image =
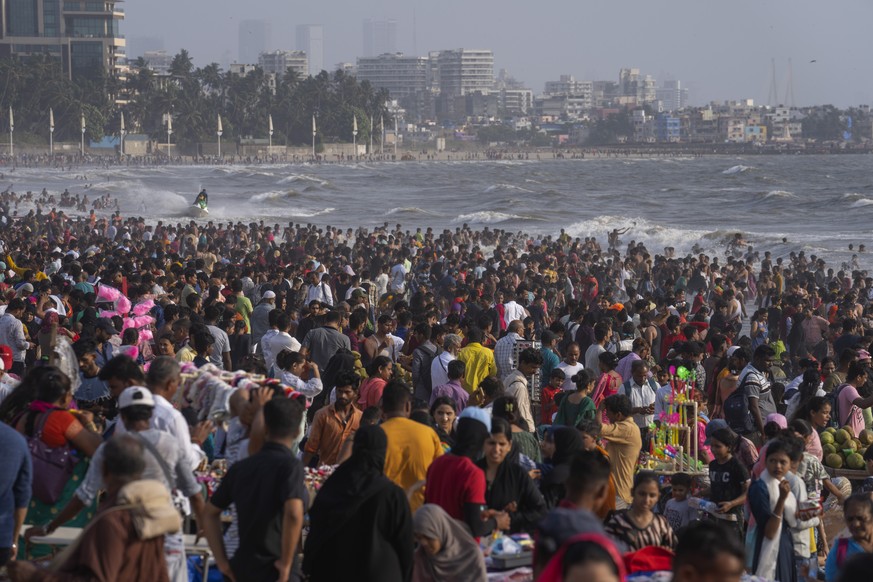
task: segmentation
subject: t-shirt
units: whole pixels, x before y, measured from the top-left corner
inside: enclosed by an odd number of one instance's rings
[[[384,469],[384,475],[404,490],[426,478],[430,464],[443,454],[438,435],[432,428],[404,417],[396,417],[383,422],[380,426],[386,434],[388,445]],[[411,508],[414,513],[424,502],[424,489],[419,489],[410,500]]]
[[[822,480],[831,478],[818,458],[808,452],[804,452],[796,474],[801,478],[806,486],[807,496],[810,499],[818,499],[821,497],[822,485]]]
[[[777,410],[771,389],[770,382],[766,375],[750,364],[739,373],[738,386],[743,385],[747,395],[750,398],[757,398],[761,418],[764,419],[769,415],[777,412]]]
[[[586,351],[585,356],[585,367],[594,371],[599,371],[599,356],[607,350],[602,345],[595,343],[590,346]]]
[[[840,424],[843,426],[850,426],[853,430],[856,437],[866,428],[863,415],[862,410],[852,403],[861,397],[856,388],[850,384],[845,384],[836,389],[839,390],[837,399],[840,413]]]
[[[690,507],[688,497],[680,502],[673,498],[668,500],[665,508],[664,515],[673,530],[675,531],[680,529],[699,519],[699,512],[697,509]]]
[[[741,496],[743,492],[743,486],[750,478],[748,470],[736,457],[732,456],[726,463],[720,463],[716,460],[709,463],[709,472],[711,487],[710,500],[716,503],[731,501]]]
[[[440,457],[431,464],[427,472],[427,482],[425,492],[426,503],[433,503],[442,507],[453,519],[464,520],[464,504],[471,503],[485,506],[486,481],[484,472],[472,462],[469,458],[455,455],[448,454]]]
[[[556,368],[563,371],[565,375],[565,379],[562,386],[563,390],[570,392],[577,390],[575,384],[572,380],[572,377],[579,372],[584,369],[584,365],[578,361],[575,365],[569,365],[566,361],[562,361]]]
[[[276,580],[275,561],[281,558],[282,525],[285,502],[290,499],[305,499],[302,464],[296,459],[290,449],[277,443],[267,442],[259,453],[238,462],[230,468],[210,501],[215,506],[223,510],[235,503],[238,517],[240,546],[229,561],[237,579],[254,580]]]
[[[639,427],[635,424],[632,418],[627,418],[619,423],[603,425],[601,431],[602,438],[606,440],[605,447],[610,458],[611,470],[615,483],[616,494],[624,501],[628,503],[632,501],[631,491],[633,483],[633,477],[642,445]]]

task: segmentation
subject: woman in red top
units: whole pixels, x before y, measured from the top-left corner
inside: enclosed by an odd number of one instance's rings
[[[594,402],[595,407],[599,407],[601,402],[610,396],[618,393],[618,390],[622,383],[622,378],[615,370],[618,363],[618,359],[616,355],[610,352],[604,352],[599,355],[598,359],[601,374],[594,392],[592,399]],[[608,423],[604,411],[603,416],[603,422]]]
[[[463,416],[458,420],[454,445],[450,453],[437,458],[427,470],[425,495],[426,503],[438,504],[453,518],[466,522],[475,537],[479,537],[490,534],[494,529],[508,530],[510,526],[510,517],[505,511],[487,510],[485,497],[486,489],[485,472],[473,462],[483,456],[485,440],[490,436],[490,428],[484,422],[490,419],[483,410],[470,408],[470,414],[482,413],[483,419]]]
[[[377,356],[367,368],[368,378],[361,385],[358,403],[361,410],[374,406],[378,407],[381,400],[383,391],[393,372],[393,362],[388,356]]]

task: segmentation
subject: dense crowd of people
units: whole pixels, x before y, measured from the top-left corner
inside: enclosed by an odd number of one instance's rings
[[[873,480],[832,477],[825,468],[834,427],[847,431],[848,443],[872,444],[873,279],[856,264],[835,271],[817,256],[760,254],[739,234],[727,241],[722,256],[677,255],[673,248],[650,250],[626,231],[608,232],[604,248],[596,237],[536,236],[491,229],[404,230],[401,225],[343,230],[312,225],[217,222],[154,223],[115,214],[70,218],[62,209],[16,214],[10,193],[0,196],[0,295],[0,560],[13,580],[188,580],[185,533],[202,531],[224,580],[486,580],[502,556],[529,555],[518,579],[615,581],[666,570],[677,580],[864,580],[873,560]],[[647,471],[660,432],[671,420],[678,391],[698,404],[697,471]],[[62,526],[83,528],[71,546],[45,567],[52,537]],[[823,527],[824,513],[843,510],[846,529],[831,540]],[[873,474],[873,449],[866,449],[866,469]],[[229,390],[215,394],[213,379]],[[204,488],[204,474],[218,478]]]

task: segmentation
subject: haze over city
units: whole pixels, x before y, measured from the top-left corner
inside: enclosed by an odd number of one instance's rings
[[[616,79],[620,67],[637,67],[659,80],[681,79],[689,89],[692,105],[717,100],[747,98],[766,104],[771,81],[771,58],[776,59],[778,91],[782,101],[787,83],[789,57],[793,62],[794,95],[796,105],[831,103],[842,107],[873,101],[873,79],[868,74],[869,22],[873,21],[873,4],[867,0],[847,0],[831,5],[809,0],[737,0],[727,3],[674,0],[667,1],[629,0],[575,3],[551,0],[534,4],[513,0],[500,2],[368,0],[353,2],[294,3],[278,0],[261,0],[245,3],[226,0],[137,0],[123,3],[127,14],[122,28],[134,50],[141,37],[161,39],[168,53],[186,47],[198,65],[233,62],[238,59],[238,30],[241,19],[267,19],[272,25],[270,49],[293,49],[296,24],[322,24],[324,28],[324,67],[330,69],[338,62],[353,62],[362,52],[362,21],[367,18],[390,18],[397,21],[397,49],[408,54],[460,47],[493,49],[495,57],[495,73],[503,67],[537,93],[546,81],[568,73],[582,79]]]

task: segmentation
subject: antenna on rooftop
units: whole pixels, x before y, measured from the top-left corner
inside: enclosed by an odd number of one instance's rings
[[[788,63],[788,73],[786,86],[785,97],[783,104],[788,107],[795,107],[794,98],[793,67],[791,58],[789,58]]]
[[[771,79],[767,102],[768,106],[778,105],[778,103],[774,103],[778,100],[778,90],[776,80],[776,71],[775,58],[771,58]]]

